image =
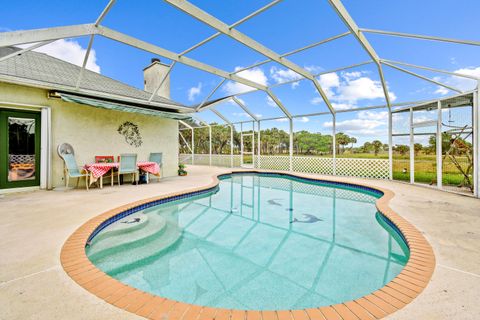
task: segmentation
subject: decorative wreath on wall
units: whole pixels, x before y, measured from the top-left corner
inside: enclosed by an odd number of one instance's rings
[[[122,124],[121,124],[117,130],[118,133],[124,136],[125,140],[128,144],[137,148],[141,146],[143,142],[142,139],[139,129],[137,125],[129,121],[127,121]]]

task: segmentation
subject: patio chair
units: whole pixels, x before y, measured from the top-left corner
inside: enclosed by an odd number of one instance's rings
[[[152,162],[154,162],[158,164],[160,168],[160,176],[158,177],[158,181],[162,176],[163,178],[163,165],[162,161],[163,157],[163,153],[159,152],[161,153],[150,153],[149,157],[149,161]]]
[[[74,155],[72,154],[64,154],[63,153],[62,158],[64,161],[64,170],[66,183],[66,187],[68,187],[69,183],[69,178],[77,178],[77,182],[76,186],[78,189],[79,182],[82,177],[85,177],[86,188],[88,191],[89,187],[88,180],[89,174],[87,173],[83,173],[80,171],[78,166]]]
[[[132,174],[132,178],[136,183],[138,186],[138,181],[136,178],[138,172],[137,163],[137,154],[121,154],[120,156],[118,172],[118,183],[120,186],[120,176],[123,174]]]

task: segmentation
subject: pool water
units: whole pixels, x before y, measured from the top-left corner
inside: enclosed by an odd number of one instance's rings
[[[323,306],[355,299],[368,294],[382,287],[400,272],[408,260],[408,249],[403,240],[376,210],[375,203],[380,194],[356,188],[308,181],[286,176],[255,174],[234,174],[221,179],[218,189],[206,194],[163,204],[133,214],[108,226],[97,234],[87,249],[88,258],[99,268],[122,282],[147,292],[182,302],[221,308],[263,310],[297,309]]]

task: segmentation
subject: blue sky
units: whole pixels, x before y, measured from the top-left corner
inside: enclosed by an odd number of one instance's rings
[[[344,4],[360,27],[474,40],[478,40],[480,2],[476,0],[372,1],[344,0]],[[281,54],[347,31],[326,0],[284,0],[272,8],[238,27],[244,33]],[[179,53],[216,32],[207,26],[161,1],[136,1],[118,0],[104,21],[103,25]],[[476,47],[366,34],[381,58],[406,62],[448,70],[480,75],[480,48]],[[93,22],[108,1],[80,1],[10,1],[3,4],[0,14],[0,31],[40,28]],[[319,80],[336,108],[341,109],[385,104],[376,67],[371,64],[341,72],[324,75]],[[143,86],[142,71],[153,55],[97,36],[93,45],[94,53],[88,64],[90,69],[139,88]],[[366,61],[369,57],[351,35],[289,57],[291,61],[315,73]],[[191,52],[187,56],[228,71],[264,60],[263,56],[222,35],[201,48]],[[171,95],[173,99],[189,105],[201,102],[221,79],[208,73],[177,64],[171,76]],[[402,73],[385,66],[384,70],[392,101],[402,102],[434,98],[454,94],[433,84]],[[386,140],[386,114],[384,109],[365,112],[342,113],[337,116],[337,128],[357,138],[361,142],[375,138]],[[293,84],[276,87],[273,91],[292,114],[306,114],[328,110],[309,81],[301,81]],[[232,23],[270,2],[247,0],[203,1],[195,0],[194,4],[227,23]],[[297,75],[277,63],[269,63],[239,75],[270,86],[280,81],[295,79]],[[48,53],[79,64],[88,39],[78,38],[52,44],[50,48],[44,48]],[[282,112],[261,91],[241,96],[242,101],[256,114],[262,118],[281,116]],[[295,120],[294,129],[331,133],[331,116],[303,117]],[[457,78],[411,69],[421,74],[464,90],[472,89],[475,83]],[[216,108],[234,122],[248,119],[240,108],[229,102]],[[239,84],[228,82],[212,97],[216,98],[246,89]],[[206,112],[201,116],[208,121],[221,121],[211,112]],[[286,123],[268,120],[263,127],[275,126],[286,127]],[[161,58],[166,64],[171,61]]]

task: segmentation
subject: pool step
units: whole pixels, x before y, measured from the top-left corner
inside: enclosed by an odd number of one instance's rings
[[[166,220],[163,216],[155,215],[143,215],[146,222],[137,227],[132,230],[123,230],[120,228],[104,233],[103,232],[93,239],[92,243],[87,249],[87,255],[91,260],[95,260],[104,255],[107,255],[123,249],[125,247],[136,247],[138,243],[162,233],[164,230],[166,224]],[[100,235],[100,239],[95,239]]]
[[[164,211],[160,214],[151,211],[149,214],[139,213],[129,216],[117,222],[98,234],[93,240],[91,244],[87,249],[87,256],[93,261],[100,259],[104,256],[112,254],[118,251],[122,251],[129,248],[135,248],[141,245],[150,238],[158,236],[164,232],[167,220],[172,218],[176,211],[175,208]],[[125,221],[132,221],[136,218],[142,219],[137,223],[127,224],[121,222]],[[134,228],[129,225],[141,224]]]
[[[121,250],[112,251],[101,255],[95,255],[90,258],[95,265],[108,274],[114,276],[114,275],[148,263],[155,260],[159,256],[167,249],[174,244],[175,244],[182,234],[182,229],[174,222],[166,220],[166,223],[162,233],[157,233],[153,236],[136,242],[134,246],[122,246]]]
[[[116,235],[129,233],[144,227],[148,222],[148,216],[140,212],[139,213],[135,213],[109,226],[98,234],[95,237],[90,244],[95,244],[101,242],[99,241]]]

